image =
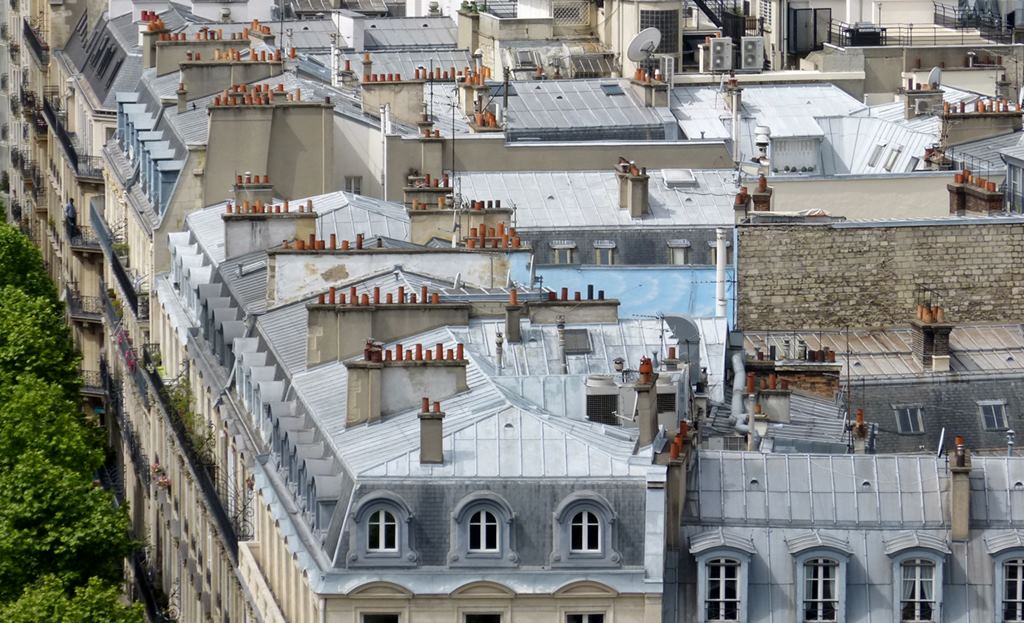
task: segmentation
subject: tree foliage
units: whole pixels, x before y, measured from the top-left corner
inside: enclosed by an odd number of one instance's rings
[[[43,265],[41,254],[35,245],[15,227],[3,222],[0,226],[0,268],[0,288],[12,286],[31,296],[43,297],[51,301],[55,300],[55,289]]]
[[[99,447],[102,441],[96,426],[83,420],[80,409],[74,402],[66,398],[60,386],[24,373],[13,382],[0,386],[0,473],[13,469],[21,459],[23,454],[32,449],[41,451],[52,464],[76,471],[88,478],[102,465],[103,455]]]
[[[117,588],[96,578],[90,579],[87,584],[70,590],[56,576],[48,575],[28,588],[14,601],[0,608],[0,620],[9,623],[143,623],[144,617],[140,605],[127,606],[122,603]]]
[[[0,377],[12,377],[26,373],[60,385],[70,392],[78,388],[78,360],[59,306],[45,298],[33,296],[13,286],[7,286],[0,290]]]
[[[78,361],[62,309],[38,251],[17,229],[0,223],[0,621],[7,623],[49,622],[62,623],[142,623],[141,609],[121,605],[119,585],[125,557],[137,546],[131,541],[126,508],[115,506],[112,496],[92,480],[103,463],[103,439],[96,424],[85,418],[79,403]]]
[[[70,586],[83,585],[90,576],[114,582],[121,577],[123,560],[135,547],[128,535],[129,522],[124,507],[112,506],[110,495],[78,472],[51,463],[41,451],[33,450],[24,454],[21,461],[11,469],[0,474],[0,600],[8,600],[18,595],[21,589],[45,574],[53,574]]]

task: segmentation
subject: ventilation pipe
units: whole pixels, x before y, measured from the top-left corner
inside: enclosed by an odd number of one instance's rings
[[[743,405],[744,385],[746,377],[743,353],[735,353],[732,358],[733,371],[734,375],[732,401],[732,414],[731,418],[735,431],[748,436],[750,442],[749,447],[758,448],[760,443],[760,438],[750,421],[752,416],[745,414]]]
[[[727,313],[726,286],[726,255],[727,251],[726,242],[726,229],[717,227],[716,232],[716,317],[725,317]]]

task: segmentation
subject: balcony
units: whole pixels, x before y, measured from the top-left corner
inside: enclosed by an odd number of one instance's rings
[[[148,293],[130,276],[119,251],[115,246],[113,238],[95,204],[90,204],[90,220],[94,231],[101,247],[108,257],[112,272],[119,288],[136,319],[141,321],[149,319],[149,302]]]
[[[107,407],[119,425],[121,438],[127,447],[130,460],[140,481],[148,487],[151,479],[150,464],[147,456],[142,452],[142,448],[134,428],[124,412],[122,388],[121,382],[112,375],[108,363],[101,359],[100,366],[100,377],[104,392],[107,398]]]
[[[29,20],[26,17],[23,21],[23,38],[30,50],[34,59],[40,68],[46,70],[49,62],[49,46],[44,42],[44,38],[32,26]]]
[[[45,97],[43,101],[43,116],[57,138],[62,147],[69,164],[75,172],[77,177],[81,178],[85,181],[103,181],[102,164],[99,158],[94,156],[88,156],[80,154],[76,138],[73,133],[67,131],[63,121],[64,114],[50,97]]]
[[[190,408],[189,404],[191,397],[188,388],[176,385],[172,387],[165,386],[152,348],[144,347],[142,351],[144,375],[148,386],[156,397],[158,409],[166,419],[205,500],[205,504],[230,554],[232,561],[237,563],[239,532],[245,539],[248,535],[248,522],[244,520],[246,504],[244,500],[234,505],[239,512],[237,517],[229,517],[226,508],[231,491],[226,482],[218,484],[218,469],[211,450],[204,442],[204,423],[194,421],[186,411]],[[201,420],[203,416],[194,416]]]
[[[41,109],[33,110],[31,126],[34,132],[34,136],[35,140],[40,141],[46,140],[47,136],[47,123]]]
[[[27,116],[29,115],[35,110],[37,99],[35,92],[22,86],[19,97],[19,101]]]
[[[7,92],[9,88],[9,79],[8,74],[4,73],[4,74],[0,75],[0,91]]]
[[[20,45],[14,42],[11,42],[8,47],[9,51],[10,58],[16,61],[18,58],[20,50]]]
[[[149,409],[150,401],[145,378],[139,367],[139,358],[135,349],[132,344],[131,338],[121,324],[123,310],[120,299],[112,297],[108,288],[100,297],[102,301],[104,316],[116,340],[117,350],[125,364],[128,376],[145,408]],[[101,280],[101,288],[107,287]]]
[[[103,398],[106,394],[100,371],[80,370],[81,380],[80,393],[84,396],[90,397]]]
[[[77,283],[70,282],[65,286],[66,292],[67,304],[70,316],[72,320],[80,322],[102,323],[102,318],[103,306],[100,297],[90,296],[82,296],[77,291]]]
[[[102,253],[102,249],[98,238],[95,232],[92,228],[84,226],[78,226],[73,228],[67,223],[65,223],[65,232],[68,240],[73,251],[80,252]]]

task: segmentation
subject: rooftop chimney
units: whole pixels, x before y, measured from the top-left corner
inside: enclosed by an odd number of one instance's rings
[[[142,40],[143,62],[143,68],[150,68],[155,67],[157,58],[156,45],[161,36],[169,32],[161,18],[158,17],[149,21],[146,30],[141,33]]]
[[[760,174],[755,192],[751,196],[754,211],[771,211],[772,203],[773,188],[768,185],[766,177]]]
[[[971,495],[970,486],[971,459],[969,450],[965,446],[963,437],[956,435],[954,454],[949,464],[951,481],[950,492],[950,529],[952,541],[965,541],[969,539],[970,533],[970,499]]]
[[[1003,193],[999,192],[998,184],[994,181],[975,175],[969,170],[954,174],[953,184],[946,184],[949,195],[950,215],[964,216],[968,213],[984,215],[1003,212],[1005,210]]]
[[[518,303],[518,291],[513,288],[510,292],[509,302],[505,308],[506,313],[505,324],[505,335],[507,340],[510,344],[514,343],[518,343],[522,341],[521,326],[521,321],[523,313],[523,306]]]
[[[442,424],[445,414],[440,408],[440,403],[435,401],[431,410],[429,398],[423,396],[421,410],[418,416],[420,423],[420,464],[443,464],[443,428]]]
[[[413,393],[416,388],[426,388],[446,398],[467,390],[466,370],[467,362],[461,344],[446,350],[444,344],[428,345],[420,344],[398,345],[392,350],[385,350],[381,343],[371,339],[366,341],[363,360],[344,362],[348,370],[346,426],[378,421],[383,417],[412,409],[420,403]]]
[[[912,341],[911,345],[913,354],[922,364],[926,371],[941,372],[948,372],[950,352],[949,337],[954,325],[945,322],[943,307],[920,304],[917,307],[917,318],[911,321]]]
[[[311,209],[307,211],[289,210],[287,200],[281,205],[264,204],[261,200],[251,201],[247,199],[240,204],[228,202],[222,215],[225,231],[225,257],[229,259],[258,250],[265,250],[278,245],[283,241],[302,240],[315,232],[317,214]]]
[[[652,360],[642,356],[638,369],[639,377],[634,387],[637,395],[636,406],[639,430],[639,446],[643,447],[652,444],[658,430],[658,415],[656,386],[658,374],[654,373]]]
[[[646,168],[640,168],[625,159],[620,159],[616,172],[619,186],[619,209],[628,209],[632,218],[639,218],[650,212],[649,205],[649,192],[648,188],[649,178]]]
[[[180,83],[176,92],[177,98],[177,110],[178,114],[182,114],[187,111],[187,92],[184,82]]]

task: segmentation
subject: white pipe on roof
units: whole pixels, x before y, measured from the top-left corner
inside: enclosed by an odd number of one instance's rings
[[[727,313],[726,286],[726,230],[723,228],[716,228],[716,317],[725,317]]]

